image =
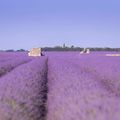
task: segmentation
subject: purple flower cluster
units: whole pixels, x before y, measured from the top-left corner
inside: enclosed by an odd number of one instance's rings
[[[46,84],[47,80],[47,59],[46,57],[38,58],[35,58],[31,61],[25,64],[21,65],[17,67],[7,74],[0,78],[0,119],[3,120],[43,120],[45,119],[46,109],[45,110],[46,103],[45,105],[47,94],[46,96],[47,88]],[[23,61],[25,61],[24,58],[23,56]]]
[[[49,57],[48,64],[48,88],[49,88],[47,105],[48,109],[47,119],[50,120],[108,120],[119,120],[120,118],[120,106],[119,97],[114,94],[105,87],[111,83],[111,77],[114,78],[113,83],[115,82],[119,84],[119,79],[118,75],[120,74],[119,68],[120,68],[119,64],[120,58],[109,58],[105,56],[105,53],[92,53],[88,55],[87,54],[83,55],[79,55],[78,51],[73,53],[73,52],[69,53],[69,52],[64,53],[60,52],[55,52],[57,53],[46,53]],[[106,85],[102,83],[104,77],[110,79],[107,79],[107,81]]]

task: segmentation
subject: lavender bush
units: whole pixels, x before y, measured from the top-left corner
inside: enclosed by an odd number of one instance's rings
[[[20,66],[11,71],[10,73],[0,78],[0,119],[5,120],[43,120],[45,119],[46,109],[45,110],[46,102],[46,97],[47,88],[46,84],[47,76],[47,58],[45,57],[41,58],[36,58],[30,62]]]

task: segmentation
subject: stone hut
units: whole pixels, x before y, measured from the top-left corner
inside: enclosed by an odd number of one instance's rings
[[[86,53],[89,54],[90,53],[90,49],[86,49]]]
[[[41,48],[33,48],[29,51],[28,56],[42,56],[42,52]]]
[[[84,48],[83,51],[80,52],[80,54],[85,54],[83,53],[89,54],[90,53],[90,49],[86,48],[88,49]]]

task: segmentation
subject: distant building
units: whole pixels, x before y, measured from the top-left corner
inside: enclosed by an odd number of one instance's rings
[[[41,48],[33,48],[29,51],[28,56],[42,56],[42,52]]]
[[[83,51],[80,52],[80,54],[85,54],[83,53],[89,54],[90,53],[90,49],[86,48],[88,49],[84,48]]]
[[[90,49],[86,49],[86,53],[89,54],[90,53]]]

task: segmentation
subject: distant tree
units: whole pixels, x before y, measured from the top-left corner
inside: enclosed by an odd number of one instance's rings
[[[17,52],[24,52],[26,50],[22,49],[18,49],[20,50],[17,50]]]
[[[73,50],[74,46],[74,45],[72,45],[71,47]]]
[[[64,49],[66,46],[64,42],[63,47]]]
[[[12,49],[8,49],[10,50],[6,50],[6,52],[14,52],[14,50]]]

